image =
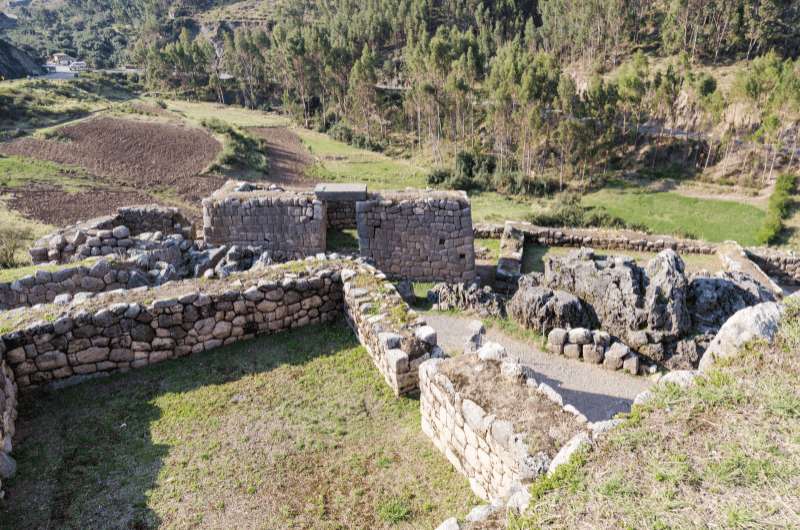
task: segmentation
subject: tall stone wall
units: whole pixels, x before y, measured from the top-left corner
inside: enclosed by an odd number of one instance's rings
[[[357,220],[360,252],[362,257],[373,261],[377,267],[391,277],[422,281],[439,281],[458,282],[471,281],[475,276],[475,258],[470,204],[464,192],[403,192],[370,196],[368,200],[357,203]]]
[[[209,198],[203,200],[203,230],[206,243],[213,245],[232,245],[260,247],[266,250],[279,251],[296,258],[324,253],[326,249],[326,231],[327,227],[326,204],[310,193],[299,193],[271,190],[235,191],[242,188],[242,184],[230,181]]]
[[[406,305],[392,284],[387,281],[385,275],[367,267],[363,267],[358,271],[350,269],[341,271],[344,284],[345,316],[388,384],[397,396],[413,392],[418,388],[419,366],[426,360],[445,355],[438,346],[436,332]]]
[[[0,475],[15,469],[16,464],[10,454],[13,448],[12,441],[14,436],[17,414],[17,388],[12,371],[5,360],[5,346],[0,339]],[[0,498],[4,496],[2,478],[0,477]]]
[[[335,230],[354,229],[357,227],[356,218],[356,201],[339,200],[335,201],[325,201],[327,205],[328,227]]]

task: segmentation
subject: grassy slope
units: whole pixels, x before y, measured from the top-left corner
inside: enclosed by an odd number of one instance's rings
[[[117,528],[188,527],[247,528],[385,528],[431,528],[453,513],[464,514],[476,501],[466,483],[420,431],[419,401],[394,397],[366,353],[343,323],[281,334],[25,399],[20,408],[17,476],[9,483],[12,501],[0,515],[0,528]]]
[[[754,206],[735,202],[686,197],[673,192],[651,192],[629,187],[612,186],[586,196],[583,201],[585,205],[603,208],[613,215],[621,218],[630,223],[643,225],[656,234],[670,234],[692,236],[712,242],[735,240],[746,245],[756,244],[756,235],[765,215],[764,211]]]
[[[653,402],[635,408],[621,427],[611,433],[593,452],[575,458],[556,480],[542,479],[531,488],[535,498],[526,517],[511,528],[800,528],[800,386],[800,365],[796,353],[800,347],[800,310],[796,303],[790,309],[775,345],[754,344],[744,349],[740,356],[715,369],[688,391],[671,385],[659,389]]]

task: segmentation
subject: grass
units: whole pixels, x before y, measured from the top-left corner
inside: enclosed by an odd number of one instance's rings
[[[796,303],[790,305],[774,345],[754,343],[743,349],[738,356],[717,366],[689,390],[671,385],[656,387],[654,400],[633,409],[622,424],[590,453],[578,456],[556,480],[545,477],[531,487],[534,499],[526,516],[516,523],[516,528],[794,528],[800,526],[800,390],[796,383],[800,370],[796,352],[800,346],[800,311]]]
[[[93,185],[93,179],[85,170],[74,167],[69,167],[47,161],[33,159],[17,156],[0,156],[0,188],[18,189],[33,184],[41,184],[58,186],[67,193],[85,190]]]
[[[320,180],[332,182],[355,182],[366,183],[371,190],[402,189],[407,187],[426,188],[425,170],[408,161],[395,159],[382,154],[357,148],[333,139],[326,135],[300,128],[294,129],[310,152],[319,161],[310,171],[312,176]]]
[[[454,513],[465,513],[476,501],[466,483],[420,431],[419,401],[394,397],[366,353],[345,325],[338,323],[284,333],[56,391],[22,399],[18,432],[27,433],[14,452],[19,464],[17,476],[7,483],[11,500],[0,514],[3,528],[149,528],[234,527],[249,528],[432,528]]]
[[[329,229],[327,233],[327,250],[330,252],[349,252],[358,251],[359,247],[357,231],[356,229],[347,229],[341,230]]]
[[[11,209],[7,207],[6,202],[7,196],[0,195],[0,226],[7,227],[11,227],[19,233],[25,234],[29,237],[24,240],[24,249],[18,252],[16,257],[18,264],[23,264],[30,263],[30,257],[27,252],[27,248],[33,241],[54,231],[55,227],[42,223],[28,219]]]
[[[526,243],[523,252],[522,274],[533,272],[544,272],[544,264],[547,257],[564,256],[578,249],[573,247],[544,246],[532,243]],[[684,261],[687,272],[699,272],[704,270],[713,273],[722,270],[722,264],[716,255],[707,255],[685,254],[680,256]],[[624,255],[632,258],[642,267],[658,253],[621,250],[606,250],[597,249],[598,255]]]
[[[628,223],[646,226],[653,233],[697,238],[712,242],[734,240],[744,245],[752,245],[757,243],[757,235],[766,213],[755,206],[728,201],[694,198],[671,192],[656,192],[620,185],[610,185],[602,190],[587,195],[582,199],[585,205],[604,209],[610,214],[624,220]]]
[[[90,266],[99,258],[88,258],[81,261],[57,265],[46,264],[38,265],[29,265],[12,268],[0,269],[0,283],[9,283],[24,277],[33,275],[35,272],[40,270],[49,272],[53,272],[69,268],[73,268],[81,266]]]
[[[290,126],[290,120],[277,114],[254,110],[232,105],[223,105],[206,102],[194,102],[175,100],[165,101],[168,109],[199,124],[204,121],[215,119],[224,121],[240,127],[263,127]]]

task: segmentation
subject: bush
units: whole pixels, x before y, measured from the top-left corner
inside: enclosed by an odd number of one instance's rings
[[[18,253],[24,249],[32,237],[30,228],[13,224],[7,225],[0,225],[0,267],[5,268],[15,267],[19,264],[17,258]]]
[[[201,121],[204,127],[216,133],[227,137],[224,148],[217,161],[209,170],[220,169],[220,166],[227,166],[233,169],[248,169],[266,173],[268,169],[268,160],[266,154],[266,142],[262,139],[252,137],[240,129],[215,118]]]
[[[428,185],[433,186],[441,186],[450,181],[452,177],[452,172],[448,169],[443,168],[439,168],[431,171],[427,178]]]
[[[647,231],[646,227],[627,223],[621,218],[614,216],[603,210],[588,208],[582,205],[580,195],[565,193],[559,196],[556,206],[549,211],[532,214],[528,217],[528,221],[538,226],[587,228],[592,227],[600,228],[629,229],[643,231]]]
[[[789,213],[792,202],[792,195],[796,189],[797,179],[797,175],[785,174],[781,174],[776,181],[775,189],[769,200],[767,214],[757,236],[759,243],[766,245],[775,242],[783,228],[783,221]]]

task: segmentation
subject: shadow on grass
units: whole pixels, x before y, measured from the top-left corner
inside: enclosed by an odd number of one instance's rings
[[[155,401],[169,394],[184,394],[202,387],[220,385],[270,371],[285,365],[302,365],[318,357],[333,355],[342,349],[355,347],[359,343],[346,326],[340,322],[266,336],[130,372],[92,380],[66,389],[41,391],[22,397],[20,404],[15,456],[19,465],[16,477],[4,483],[7,494],[0,510],[0,528],[93,528],[146,529],[159,527],[162,523],[158,515],[148,507],[149,496],[156,486],[172,478],[160,475],[171,446],[154,442],[151,435],[154,423],[162,417],[163,401],[161,409]]]
[[[356,229],[340,230],[330,229],[327,233],[327,250],[330,252],[350,252],[359,250],[359,245]]]

